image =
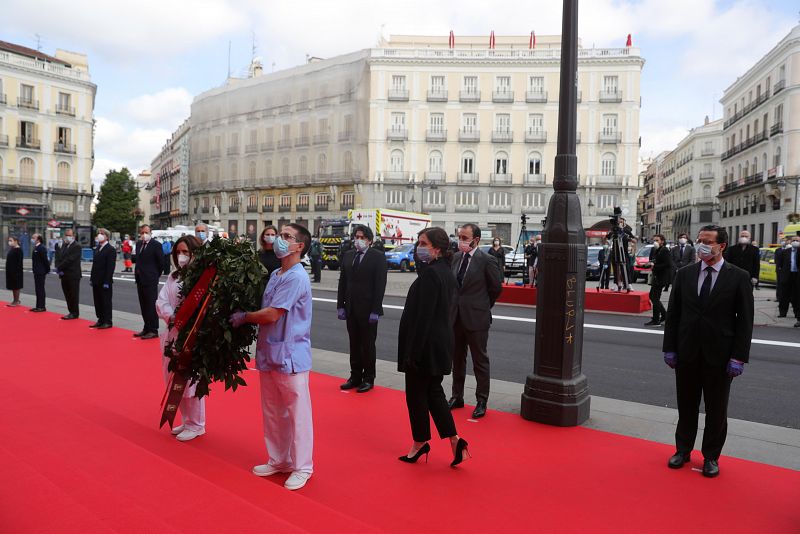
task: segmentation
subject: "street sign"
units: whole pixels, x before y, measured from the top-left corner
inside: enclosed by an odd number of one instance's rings
[[[47,223],[49,227],[53,228],[57,228],[59,227],[61,223],[58,221],[54,219],[52,219]]]
[[[24,207],[21,207],[16,210],[17,215],[18,214],[24,216],[30,213],[30,212],[31,211]]]

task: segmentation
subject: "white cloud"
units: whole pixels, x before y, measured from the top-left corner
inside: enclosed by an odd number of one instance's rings
[[[138,96],[128,101],[124,106],[124,112],[126,116],[137,123],[144,125],[160,124],[165,125],[172,124],[176,125],[188,117],[193,96],[183,86],[182,87],[168,88],[152,94],[146,94]]]
[[[687,128],[671,124],[656,122],[651,123],[643,121],[640,128],[640,132],[642,137],[642,146],[640,150],[640,158],[650,158],[656,156],[663,151],[674,149],[677,145],[689,132]]]
[[[166,128],[150,128],[132,127],[126,124],[102,117],[98,117],[97,122],[95,140],[95,151],[98,156],[92,174],[93,181],[97,183],[102,182],[106,172],[111,168],[127,167],[135,175],[141,170],[149,168],[152,159],[156,156],[173,131]]]

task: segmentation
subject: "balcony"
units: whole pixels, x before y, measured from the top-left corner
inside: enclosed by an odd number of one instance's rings
[[[523,181],[524,185],[546,185],[546,174],[523,174]]]
[[[326,133],[322,133],[324,134],[318,134],[313,137],[313,145],[328,144],[330,141],[330,135]]]
[[[476,204],[456,204],[455,209],[456,212],[478,212],[480,207]]]
[[[57,153],[68,154],[76,154],[76,146],[73,144],[68,144],[55,142],[53,151]]]
[[[278,141],[277,146],[278,149],[287,149],[292,148],[292,140],[290,139],[282,139]]]
[[[543,130],[533,129],[528,129],[525,133],[525,143],[547,143],[547,132]]]
[[[7,134],[0,134],[0,146],[8,147],[9,142]]]
[[[589,176],[590,182],[597,186],[622,186],[624,182],[624,176],[618,175],[598,175],[594,176]]]
[[[715,176],[713,172],[709,171],[705,172],[700,172],[699,175],[699,179],[702,180],[714,180]]]
[[[470,128],[463,128],[459,130],[459,142],[480,142],[480,131],[476,129]]]
[[[723,129],[726,129],[735,123],[755,109],[765,102],[771,97],[768,89],[766,92],[758,96],[755,101],[752,101],[741,109],[739,110],[732,116],[724,122]]]
[[[404,88],[393,88],[388,90],[388,101],[409,101],[409,93],[408,89]]]
[[[209,149],[209,157],[212,158],[219,158],[221,153],[221,151],[219,148]]]
[[[474,89],[469,89],[467,90],[461,90],[459,93],[459,102],[481,102],[481,91]]]
[[[467,173],[459,172],[457,176],[457,180],[458,184],[477,184],[479,180],[479,173]]]
[[[439,172],[431,171],[429,172],[425,172],[424,176],[424,180],[426,184],[441,184],[445,182],[446,178],[446,172]]]
[[[18,97],[17,100],[17,105],[19,108],[35,110],[38,111],[39,109],[39,101],[35,100]]]
[[[508,173],[490,173],[490,184],[495,185],[511,185],[512,181],[512,174]]]
[[[239,155],[240,153],[240,147],[238,146],[230,146],[232,147],[228,147],[226,152],[228,156]]]
[[[618,90],[608,90],[606,91],[600,91],[598,98],[599,102],[604,103],[622,103],[622,92]]]
[[[296,147],[306,147],[310,146],[310,137],[306,136],[303,136],[296,138],[294,145]]]
[[[426,141],[431,142],[447,142],[447,130],[441,129],[437,129],[435,130],[426,130]]]
[[[340,131],[338,134],[337,138],[338,142],[348,142],[352,140],[353,136],[353,135],[351,131]]]
[[[307,203],[303,203],[305,204],[298,204],[296,207],[296,211],[299,212],[308,212],[309,210],[309,204]]]
[[[509,130],[492,130],[492,143],[513,143],[513,132]]]
[[[341,95],[340,95],[339,99],[339,103],[342,104],[352,102],[353,98],[352,92],[348,92]]]
[[[541,90],[535,90],[531,91],[526,91],[526,103],[546,103],[548,100],[548,92]]]
[[[75,107],[66,106],[61,104],[57,104],[55,112],[60,115],[65,115],[75,117],[76,113]]]
[[[278,211],[281,212],[290,212],[291,210],[291,204],[280,204],[278,208]]]
[[[291,113],[291,107],[289,104],[285,104],[277,107],[277,114],[287,114]]]
[[[331,173],[330,177],[330,181],[335,184],[344,184],[357,183],[361,182],[361,176],[359,171],[345,171],[343,172]]]
[[[207,214],[208,212],[209,214],[210,208],[207,206],[203,206],[201,209],[201,213]]]
[[[406,184],[410,182],[410,173],[405,171],[386,171],[383,176],[383,182],[391,184]]]
[[[256,143],[251,143],[253,144],[249,144],[245,145],[245,153],[249,154],[258,152],[260,146]]]
[[[306,111],[310,109],[310,102],[308,101],[303,101],[305,102],[300,102],[295,105],[295,111]]]
[[[262,143],[261,142],[260,149],[262,151],[270,151],[274,150],[275,146],[275,142],[273,141],[267,141]]]
[[[773,124],[770,129],[770,136],[773,136],[779,134],[783,132],[783,125],[782,121],[777,123]]]
[[[291,178],[289,185],[300,186],[307,186],[312,184],[312,179],[311,175],[305,174],[299,174],[301,175],[296,175]]]
[[[605,144],[617,144],[621,142],[622,133],[614,130],[603,130],[598,133],[598,142]]]
[[[406,141],[408,138],[408,132],[407,128],[394,126],[387,130],[387,139],[391,141]]]
[[[703,157],[714,156],[715,154],[715,150],[713,149],[705,149],[705,148],[701,150],[701,156]]]
[[[497,103],[514,103],[514,92],[509,90],[497,90],[492,92],[492,102]]]
[[[254,213],[258,211],[258,207],[256,206],[254,206],[248,205],[246,209],[248,213]]]
[[[257,120],[259,119],[259,113],[257,112],[248,112],[246,116],[246,120],[248,121]]]
[[[239,210],[239,206],[240,205],[237,204],[229,206],[228,212],[231,213],[237,213]]]
[[[776,82],[773,89],[773,95],[778,93],[784,89],[786,84],[786,80],[784,79]]]
[[[333,97],[320,97],[315,100],[315,108],[320,108],[327,107],[333,104]]]
[[[274,202],[271,204],[262,204],[262,213],[270,213],[274,212]]]
[[[511,213],[512,209],[511,205],[507,204],[497,204],[495,205],[489,204],[488,209],[489,213]]]
[[[448,91],[444,89],[440,89],[432,89],[427,91],[427,102],[448,102]]]
[[[314,207],[314,211],[328,211],[331,203],[329,202],[325,202],[327,203],[315,203]]]
[[[36,150],[40,150],[41,144],[40,140],[38,139],[22,137],[16,137],[16,147],[18,148]]]

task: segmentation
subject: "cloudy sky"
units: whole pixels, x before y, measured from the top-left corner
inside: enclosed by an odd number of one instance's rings
[[[304,62],[307,55],[326,57],[374,46],[380,34],[405,34],[462,35],[504,34],[527,35],[532,29],[539,35],[560,34],[561,2],[550,0],[462,0],[456,4],[443,0],[165,0],[140,0],[122,3],[117,0],[3,0],[0,39],[35,48],[38,34],[42,51],[53,54],[57,47],[88,54],[92,79],[98,86],[95,114],[97,122],[95,181],[101,181],[107,169],[127,166],[135,173],[146,168],[174,129],[188,116],[192,96],[223,83],[227,73],[229,41],[233,75],[244,73],[251,58],[253,38],[267,70],[287,68]],[[720,118],[722,111],[718,101],[724,89],[788,33],[799,19],[797,0],[584,0],[580,5],[580,37],[584,46],[622,47],[629,32],[646,60],[642,80],[643,107],[641,116],[642,156],[654,155],[673,146],[706,116]]]

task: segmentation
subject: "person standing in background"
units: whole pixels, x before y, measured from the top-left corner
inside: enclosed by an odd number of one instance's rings
[[[274,243],[277,237],[277,229],[271,225],[267,225],[262,231],[260,235],[259,241],[261,249],[259,252],[259,259],[267,271],[268,272],[267,279],[275,270],[279,269],[281,264],[280,260],[276,255],[274,251]]]
[[[112,327],[112,292],[113,276],[116,264],[116,252],[109,242],[110,233],[105,229],[100,227],[97,233],[96,240],[98,244],[95,250],[90,277],[90,284],[92,288],[95,311],[97,320],[90,328],[107,329]]]
[[[159,289],[159,281],[163,266],[163,250],[161,245],[157,240],[152,238],[151,231],[149,225],[143,225],[140,229],[140,239],[136,247],[136,255],[137,259],[134,272],[141,313],[144,321],[144,327],[141,331],[132,335],[144,339],[153,339],[158,338],[158,318],[155,307]]]
[[[751,236],[750,232],[746,230],[742,230],[739,235],[738,243],[727,248],[725,252],[725,259],[732,264],[750,273],[751,283],[754,288],[757,286],[760,274],[760,252],[758,248],[751,243]]]
[[[19,240],[11,235],[8,239],[8,251],[6,257],[6,289],[12,291],[12,301],[6,306],[11,307],[16,307],[20,305],[20,291],[23,287],[23,255]]]
[[[35,312],[42,312],[46,311],[46,301],[45,282],[47,274],[50,272],[50,260],[47,249],[44,245],[42,235],[37,233],[32,236],[32,243],[34,247],[32,254],[32,271],[34,275],[34,279],[36,296],[36,306],[30,311]]]
[[[50,239],[48,239],[47,248],[48,264],[52,264],[55,254],[56,247],[58,243],[58,239],[51,235]]]
[[[211,241],[212,236],[209,232],[208,227],[205,223],[198,223],[195,227],[195,236],[200,240],[203,245]]]
[[[800,235],[796,235],[791,237],[789,249],[784,250],[781,256],[780,270],[782,279],[781,288],[781,298],[779,302],[779,312],[778,317],[782,318],[787,316],[789,305],[791,304],[793,313],[797,321],[794,327],[800,327]]]
[[[321,283],[322,257],[322,246],[318,238],[316,237],[312,239],[311,247],[309,255],[311,263],[311,270],[314,283]]]
[[[494,258],[497,263],[502,277],[505,272],[505,249],[502,248],[501,244],[501,239],[497,237],[493,239],[492,245],[489,249],[488,252],[489,255]]]
[[[785,273],[782,270],[782,258],[783,254],[788,253],[791,249],[791,239],[786,236],[774,252],[773,260],[776,273],[776,300],[779,304],[779,309],[780,306],[783,282]],[[781,317],[780,312],[778,317]]]
[[[123,258],[124,264],[124,268],[123,272],[132,272],[132,253],[134,245],[130,239],[130,236],[126,234],[122,242],[121,247]]]
[[[667,284],[671,282],[673,271],[672,256],[669,249],[666,246],[666,242],[664,236],[660,234],[653,235],[653,247],[650,251],[650,265],[652,270],[650,283],[651,287],[649,295],[653,312],[653,318],[644,326],[660,326],[666,318],[666,311],[661,301],[662,290]]]
[[[535,268],[538,251],[535,235],[530,237],[529,243],[524,250],[524,255],[526,262],[526,266],[528,273],[529,285],[534,288],[535,284]]]
[[[79,303],[80,281],[82,276],[81,269],[81,246],[74,241],[74,237],[73,230],[67,229],[64,233],[63,243],[56,248],[55,263],[55,269],[61,281],[62,290],[66,301],[69,313],[60,318],[64,320],[73,320],[79,318]]]
[[[171,236],[165,236],[162,244],[163,258],[163,269],[162,274],[166,275],[170,274],[170,259],[173,245]]]

